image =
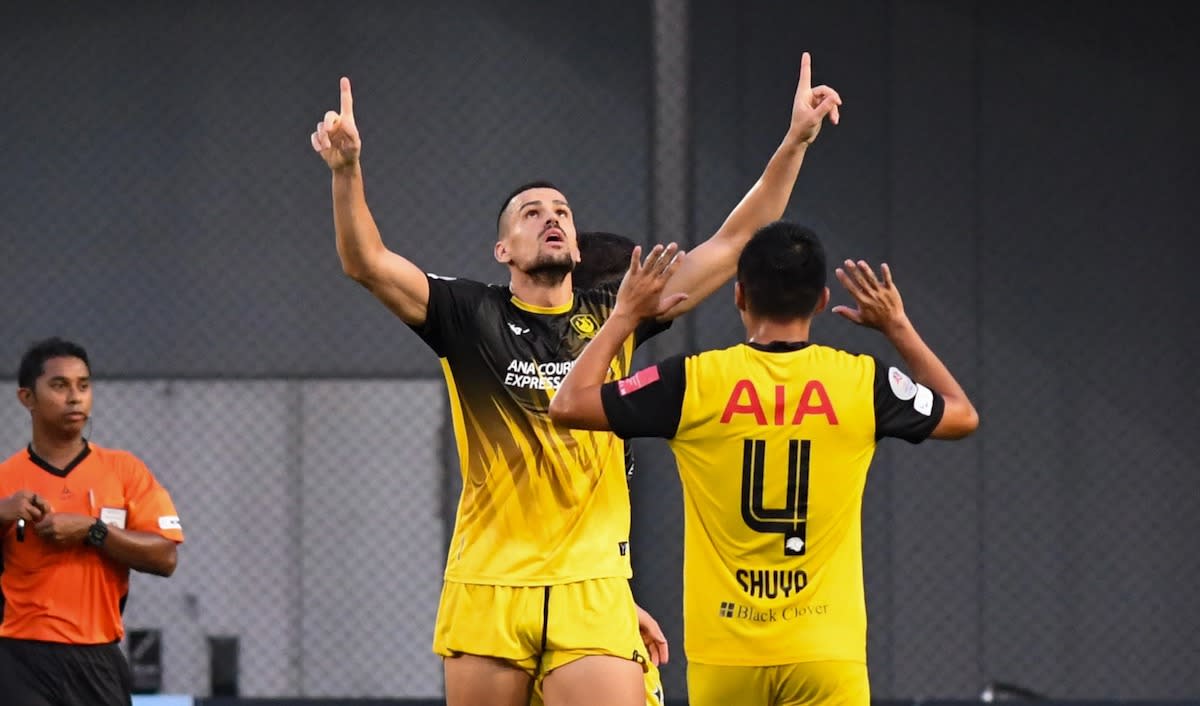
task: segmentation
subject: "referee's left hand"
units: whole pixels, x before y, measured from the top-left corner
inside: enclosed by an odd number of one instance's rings
[[[52,513],[47,515],[34,526],[34,531],[42,540],[60,547],[76,546],[82,544],[90,528],[95,522],[94,518],[86,515],[67,513]]]

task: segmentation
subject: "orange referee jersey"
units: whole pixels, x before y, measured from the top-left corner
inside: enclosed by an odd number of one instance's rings
[[[63,549],[44,542],[30,526],[26,528],[24,541],[18,542],[15,523],[2,529],[3,569],[0,580],[4,603],[0,637],[73,644],[98,644],[118,641],[124,634],[121,614],[129,583],[129,569],[106,558],[101,550],[83,544]],[[85,444],[85,450],[64,469],[56,469],[34,454],[31,448],[21,451],[0,464],[0,498],[25,489],[46,500],[53,512],[83,514],[104,520],[110,526],[160,535],[176,542],[183,542],[183,532],[171,498],[142,461],[129,452]]]

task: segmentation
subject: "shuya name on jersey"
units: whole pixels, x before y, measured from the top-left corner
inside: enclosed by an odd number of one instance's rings
[[[504,385],[524,389],[555,390],[561,385],[562,381],[572,368],[575,360],[540,363],[524,360],[512,360],[507,369],[504,379]]]
[[[744,592],[751,597],[771,599],[792,597],[797,594],[808,585],[808,575],[803,569],[749,569],[739,568],[734,572],[737,582]]]

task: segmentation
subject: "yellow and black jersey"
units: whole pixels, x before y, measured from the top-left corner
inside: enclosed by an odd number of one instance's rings
[[[504,286],[431,276],[426,323],[412,328],[439,355],[447,382],[464,484],[444,576],[450,581],[498,585],[546,585],[609,577],[629,577],[629,500],[624,468],[624,444],[610,433],[570,430],[552,425],[547,413],[549,401],[587,342],[592,339],[613,308],[618,282],[592,290],[576,290],[570,303],[558,308],[537,307],[520,301]],[[663,327],[649,323],[625,344],[610,371],[611,380],[628,375],[634,347]]]
[[[878,439],[895,436],[915,443],[926,439],[941,419],[945,403],[938,394],[869,356],[851,354],[820,345],[778,343],[765,346],[744,343],[727,349],[671,358],[602,387],[603,404],[612,429],[623,438],[650,436],[668,439],[677,460],[685,504],[684,604],[685,650],[691,662],[724,665],[762,666],[824,660],[865,661],[866,621],[862,572],[860,515],[866,476]]]

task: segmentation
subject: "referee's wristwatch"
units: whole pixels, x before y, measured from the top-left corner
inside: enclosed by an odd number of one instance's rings
[[[109,529],[106,523],[98,518],[95,523],[90,527],[84,541],[86,545],[94,547],[100,547],[105,541],[109,533]]]

